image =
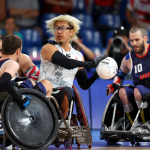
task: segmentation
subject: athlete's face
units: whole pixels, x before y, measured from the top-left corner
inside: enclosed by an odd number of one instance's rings
[[[138,32],[132,33],[130,32],[129,36],[130,40],[130,43],[135,53],[141,54],[142,53],[145,51],[145,45],[147,42],[147,37],[146,36],[144,37],[143,38],[140,31],[136,31]]]
[[[54,30],[56,42],[60,44],[67,43],[65,42],[70,42],[70,38],[73,34],[74,31],[73,31],[66,21],[57,21],[54,26]]]

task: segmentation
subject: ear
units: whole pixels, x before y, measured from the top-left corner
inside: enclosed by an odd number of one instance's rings
[[[147,44],[147,36],[144,36],[144,40]]]
[[[74,29],[70,30],[70,36],[72,37],[74,33],[74,30],[72,30]]]
[[[18,48],[16,52],[16,53],[18,56],[20,52],[20,48]]]

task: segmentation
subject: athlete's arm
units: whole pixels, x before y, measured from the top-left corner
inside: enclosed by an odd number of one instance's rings
[[[29,56],[25,54],[21,54],[19,61],[19,66],[20,64],[19,71],[18,71],[20,78],[22,73],[23,73],[25,77],[30,78],[36,81],[38,81],[38,79],[40,72],[37,66],[34,64]]]
[[[99,76],[98,75],[96,72],[96,70],[92,77],[88,78],[87,73],[85,68],[81,67],[78,69],[78,71],[76,75],[77,81],[79,85],[83,90],[87,90],[95,81]],[[83,60],[84,62],[84,58],[83,56]]]
[[[10,60],[6,62],[5,62],[1,69],[2,72],[4,73],[5,72],[10,74],[12,78],[14,78],[16,73],[17,73],[19,69],[19,65],[16,61]]]
[[[72,69],[78,67],[93,68],[95,68],[101,60],[105,59],[107,57],[106,55],[102,56],[99,56],[94,59],[94,61],[86,62],[75,60],[73,59],[69,59],[60,52],[58,51],[57,47],[54,47],[56,46],[50,44],[46,44],[45,47],[44,45],[41,51],[41,55],[43,59],[47,60],[64,68],[68,69]]]
[[[1,69],[1,72],[3,72],[0,78],[0,86],[8,92],[13,98],[15,100],[22,106],[22,105],[26,107],[29,103],[29,98],[25,96],[23,97],[18,93],[16,91],[13,87],[11,81],[11,79],[13,79],[19,68],[19,64],[16,62],[12,60],[8,60],[10,61],[5,62]]]
[[[130,70],[131,64],[131,59],[129,58],[129,54],[127,54],[123,59],[119,70],[118,71],[115,77],[114,76],[113,84],[107,86],[107,93],[106,93],[108,96],[116,91],[122,84],[127,75]]]

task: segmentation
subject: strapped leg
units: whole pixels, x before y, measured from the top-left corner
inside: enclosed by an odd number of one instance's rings
[[[134,93],[136,99],[136,103],[139,109],[140,109],[140,106],[143,100],[144,103],[142,109],[140,113],[142,120],[143,124],[144,123],[150,120],[150,118],[149,113],[150,115],[149,108],[150,93],[150,89],[145,87],[146,86],[141,85],[137,85],[135,89],[135,93],[134,91],[135,95]]]

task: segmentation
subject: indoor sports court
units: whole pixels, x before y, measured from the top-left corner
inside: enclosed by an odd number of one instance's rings
[[[150,0],[0,0],[0,150],[64,150],[68,149],[77,150],[148,150],[150,146],[150,60]]]

